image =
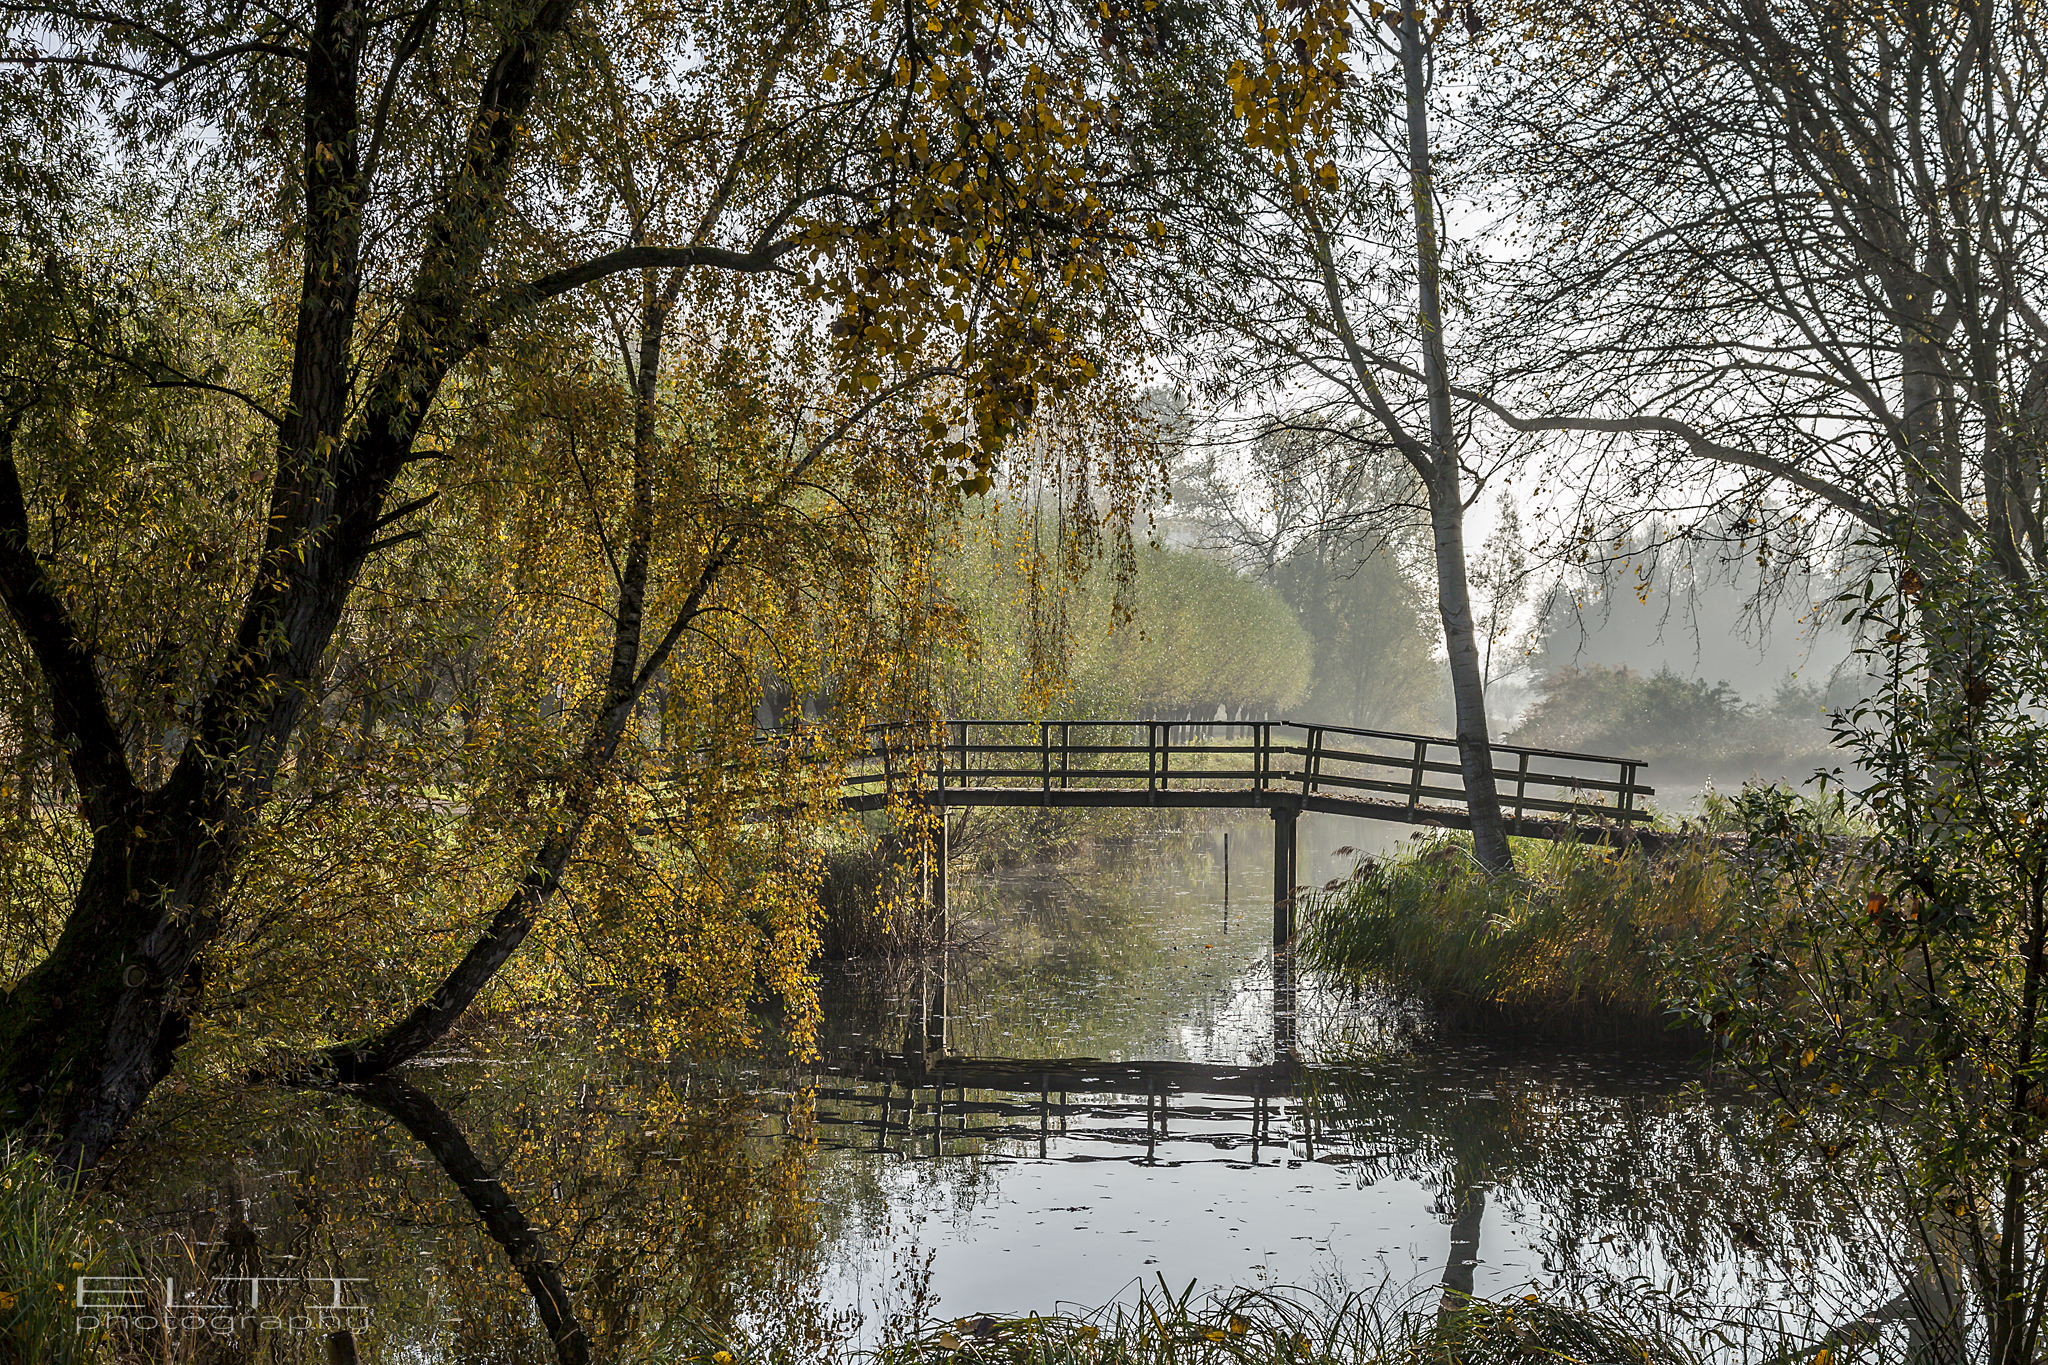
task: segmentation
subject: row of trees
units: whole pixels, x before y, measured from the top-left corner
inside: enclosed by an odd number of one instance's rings
[[[1314,655],[1311,635],[1281,595],[1216,558],[1187,549],[1139,547],[1122,585],[1109,564],[1096,563],[1076,581],[1068,581],[1043,562],[1062,533],[1058,517],[1007,513],[1000,502],[985,517],[968,518],[959,550],[947,560],[946,598],[961,614],[963,631],[939,656],[941,701],[948,716],[999,719],[1040,715],[1121,720],[1143,717],[1205,721],[1226,714],[1285,715],[1308,694]]]
[[[1684,537],[1720,536],[1764,561],[1821,522],[1837,550],[1857,536],[1914,537],[1930,574],[1951,547],[1993,561],[2011,582],[2031,581],[2039,562],[2041,322],[2032,305],[2044,270],[2034,192],[2044,100],[2039,27],[2026,12],[1969,4],[1864,7],[1675,6],[1648,1],[1566,19],[1538,8],[1228,7],[1215,15],[1220,82],[1207,88],[1207,117],[1238,129],[1156,180],[1166,252],[1155,282],[1192,381],[1225,405],[1292,389],[1285,428],[1394,453],[1410,470],[1409,504],[1428,516],[1433,571],[1481,860],[1506,866],[1486,770],[1483,647],[1464,568],[1463,511],[1513,473],[1576,504],[1552,550],[1598,548],[1655,514]]]

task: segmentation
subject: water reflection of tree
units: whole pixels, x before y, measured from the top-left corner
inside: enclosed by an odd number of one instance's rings
[[[852,1330],[820,1297],[819,1227],[808,1177],[811,1142],[801,1107],[788,1140],[764,1125],[758,1104],[731,1083],[668,1076],[579,1048],[559,1056],[544,1041],[512,1065],[449,1067],[374,1094],[258,1094],[245,1108],[222,1107],[208,1132],[162,1133],[133,1169],[149,1171],[148,1183],[118,1189],[135,1242],[154,1263],[176,1256],[196,1269],[238,1204],[255,1232],[268,1273],[361,1276],[383,1355],[465,1361],[533,1361],[557,1358],[537,1318],[535,1290],[549,1292],[534,1260],[557,1263],[559,1288],[599,1360],[666,1359],[704,1341],[699,1327],[732,1328],[800,1355],[828,1357]],[[495,1185],[503,1200],[496,1242],[478,1223],[479,1181]],[[280,1339],[265,1346],[276,1360],[319,1359],[317,1340]],[[524,1285],[508,1250],[527,1263]],[[522,1223],[532,1239],[515,1248]]]
[[[1742,1096],[1705,1089],[1674,1072],[1659,1074],[1617,1058],[1614,1066],[1467,1047],[1433,1050],[1314,1070],[1305,1102],[1325,1152],[1353,1163],[1360,1179],[1418,1178],[1435,1184],[1447,1223],[1478,1194],[1543,1209],[1546,1265],[1561,1286],[1585,1292],[1604,1288],[1622,1271],[1652,1256],[1688,1286],[1705,1287],[1726,1267],[1750,1265],[1759,1281],[1776,1275],[1816,1297],[1884,1291],[1883,1263],[1861,1251],[1876,1211],[1845,1172],[1767,1156],[1770,1116]]]

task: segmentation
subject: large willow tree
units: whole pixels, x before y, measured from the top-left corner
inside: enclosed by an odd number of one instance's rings
[[[787,811],[812,806],[847,726],[915,700],[910,658],[936,627],[921,588],[935,519],[988,482],[1006,437],[1043,404],[1091,413],[1133,329],[1111,270],[1147,236],[1120,208],[1164,47],[1100,7],[1014,9],[962,3],[597,6],[566,0],[322,0],[279,6],[174,0],[120,9],[13,6],[5,34],[7,217],[0,327],[0,599],[8,610],[10,989],[0,1010],[0,1108],[50,1138],[73,1168],[95,1163],[190,1046],[214,1040],[227,1062],[365,1082],[430,1048],[506,969],[676,999],[685,1015],[727,1027],[755,982],[802,996],[801,838]],[[752,744],[752,702],[768,669],[829,700],[841,726],[806,750]]]

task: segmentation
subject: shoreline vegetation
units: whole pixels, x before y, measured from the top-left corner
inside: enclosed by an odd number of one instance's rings
[[[1424,1004],[1436,1025],[1458,1031],[1690,1053],[1703,1052],[1712,1041],[1685,1003],[1691,994],[1670,970],[1674,962],[1694,959],[1737,932],[1734,900],[1743,890],[1738,862],[1755,834],[1745,825],[1744,804],[1767,798],[1789,803],[1823,843],[1838,847],[1867,831],[1838,795],[1815,801],[1771,784],[1751,784],[1736,796],[1706,792],[1698,817],[1623,848],[1516,839],[1514,872],[1495,875],[1478,866],[1463,835],[1422,835],[1391,858],[1363,858],[1350,876],[1307,895],[1297,961],[1356,991],[1371,983]]]
[[[1298,952],[1301,965],[1357,990],[1371,982],[1422,1001],[1440,1026],[1462,1031],[1534,1034],[1559,1040],[1697,1051],[1708,1041],[1700,1030],[1680,1023],[1669,1002],[1661,966],[1667,952],[1718,932],[1729,880],[1721,852],[1705,837],[1676,840],[1655,853],[1638,845],[1618,852],[1591,845],[1557,845],[1517,840],[1517,872],[1494,876],[1477,865],[1462,840],[1438,837],[1412,846],[1390,859],[1363,859],[1351,877],[1310,896]]]
[[[1547,1302],[1535,1293],[1492,1300],[1434,1288],[1399,1296],[1384,1286],[1346,1293],[1287,1287],[1225,1289],[1197,1298],[1192,1287],[1176,1292],[1163,1282],[1093,1311],[931,1321],[855,1358],[881,1365],[949,1365],[967,1359],[1013,1365],[1476,1365],[1570,1361],[1640,1365],[1698,1365],[1727,1356],[1757,1362],[1825,1361],[1844,1344],[1839,1333],[1823,1328],[1804,1340],[1783,1321],[1745,1322],[1683,1307],[1666,1295],[1646,1294],[1631,1302],[1594,1306]]]
[[[1491,875],[1472,858],[1469,835],[1424,830],[1393,856],[1361,858],[1352,875],[1304,894],[1297,962],[1358,993],[1370,985],[1424,1008],[1432,1026],[1481,1038],[1525,1038],[1668,1053],[1698,1053],[1710,1043],[1706,1032],[1683,1017],[1665,966],[1674,953],[1694,953],[1726,931],[1732,857],[1745,839],[1735,797],[1707,791],[1697,816],[1621,849],[1515,838],[1516,872]],[[923,845],[912,832],[869,825],[846,830],[825,852],[820,890],[820,960],[915,958],[942,948],[942,920],[925,898]],[[949,831],[953,876],[1127,851],[1149,832],[1186,827],[1194,812],[1093,812],[1086,826],[1064,811],[961,811]],[[1838,798],[1822,803],[1794,797],[1835,840],[1861,832]],[[1102,815],[1123,817],[1103,830]]]

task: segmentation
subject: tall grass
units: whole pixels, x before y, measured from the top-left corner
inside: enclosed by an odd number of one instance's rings
[[[943,925],[924,894],[924,867],[915,848],[891,833],[872,838],[848,838],[826,849],[818,898],[821,909],[820,952],[827,959],[910,957],[937,950],[943,943]]]
[[[0,1149],[0,1365],[62,1365],[91,1358],[96,1341],[74,1330],[72,1290],[77,1276],[94,1274],[101,1256],[92,1238],[93,1220],[70,1183],[59,1176],[45,1156],[11,1138]]]
[[[1310,900],[1300,950],[1302,965],[1353,984],[1376,982],[1423,998],[1450,1027],[1496,1027],[1585,1040],[1692,1043],[1698,1040],[1669,1032],[1662,965],[1670,946],[1717,931],[1728,881],[1720,854],[1705,840],[1681,842],[1654,855],[1635,848],[1619,853],[1596,846],[1517,841],[1517,872],[1494,877],[1476,865],[1462,840],[1441,837],[1388,860],[1363,860],[1352,877]]]
[[[1397,1304],[1382,1290],[1325,1296],[1299,1289],[1228,1290],[1197,1300],[1189,1290],[1175,1295],[1163,1286],[1138,1298],[1088,1313],[975,1318],[929,1325],[874,1352],[875,1365],[957,1365],[967,1360],[1015,1365],[1495,1365],[1559,1365],[1698,1365],[1716,1359],[1810,1358],[1811,1348],[1786,1351],[1784,1338],[1689,1314],[1667,1302],[1605,1310],[1556,1305],[1531,1296],[1502,1302],[1456,1299],[1445,1303],[1434,1293]]]

